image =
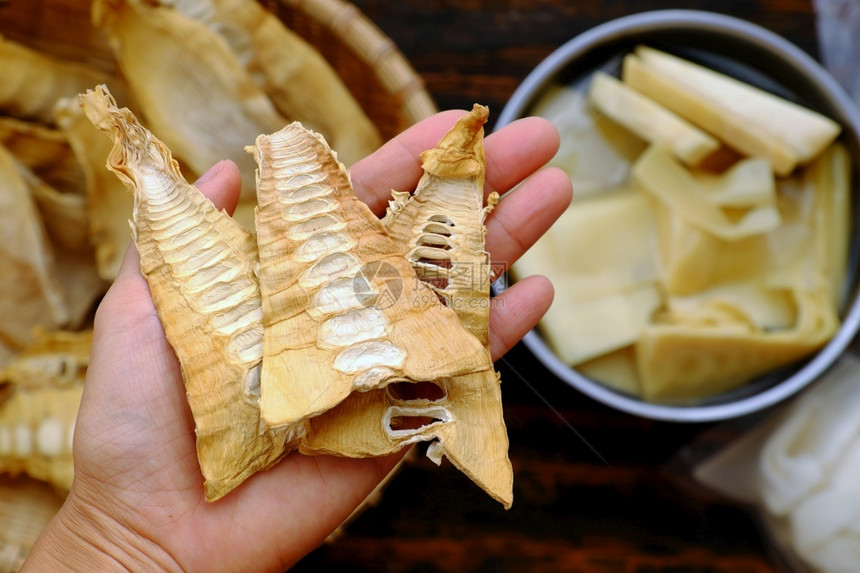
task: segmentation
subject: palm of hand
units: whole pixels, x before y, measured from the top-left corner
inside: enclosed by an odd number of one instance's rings
[[[291,455],[267,472],[258,473],[225,498],[211,505],[204,501],[191,415],[185,399],[179,365],[160,325],[145,279],[140,273],[136,250],[128,251],[118,278],[98,310],[88,378],[75,435],[76,478],[69,500],[52,528],[83,528],[89,543],[107,545],[100,549],[131,568],[151,566],[189,570],[283,570],[322,541],[393,467],[400,455],[362,460]],[[570,180],[558,170],[544,170],[532,176],[498,206],[488,222],[488,246],[495,260],[512,262],[547,229],[570,201]],[[358,195],[379,212],[391,189],[413,188],[420,174],[417,153],[432,146],[460,114],[442,113],[412,128],[351,169]],[[549,125],[536,119],[512,125],[487,140],[488,190],[507,191],[545,163],[556,150],[557,136]],[[551,288],[544,279],[523,280],[505,294],[506,303],[491,315],[492,353],[497,359],[539,320],[550,304]],[[238,192],[238,173],[232,164],[221,163],[218,174],[198,186],[217,206],[233,210]]]

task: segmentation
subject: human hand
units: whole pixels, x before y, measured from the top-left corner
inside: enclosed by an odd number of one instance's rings
[[[271,470],[255,474],[229,495],[214,503],[205,503],[195,444],[194,425],[185,397],[179,365],[161,327],[134,247],[127,254],[117,278],[98,310],[90,366],[75,432],[75,481],[64,507],[33,548],[24,570],[93,570],[125,568],[132,570],[283,571],[324,540],[394,466],[401,454],[367,460],[291,454]],[[517,188],[503,198],[487,220],[487,245],[493,261],[514,262],[566,208],[571,198],[570,178],[558,169],[540,169],[558,149],[558,135],[546,121],[532,117],[515,123],[486,138],[487,193]],[[413,189],[422,173],[418,153],[433,146],[463,113],[443,112],[414,126],[350,169],[357,195],[381,215],[392,189]],[[552,300],[552,286],[541,276],[519,281],[502,295],[505,304],[493,304],[490,320],[492,358],[499,358],[538,322]],[[233,212],[239,193],[239,174],[234,164],[222,161],[196,184],[218,207]]]

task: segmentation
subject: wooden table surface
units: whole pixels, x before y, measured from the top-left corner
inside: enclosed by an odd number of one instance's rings
[[[445,461],[439,469],[421,455],[392,481],[378,505],[367,510],[347,528],[339,540],[319,548],[296,566],[295,571],[461,572],[465,571],[748,572],[787,571],[785,566],[769,547],[753,515],[689,486],[682,458],[720,445],[735,435],[735,428],[717,424],[680,425],[646,420],[608,409],[567,386],[539,364],[521,344],[496,365],[502,374],[506,421],[515,476],[513,509],[505,511]],[[355,0],[355,4],[397,44],[418,71],[440,108],[468,108],[475,102],[487,104],[496,117],[517,86],[546,55],[571,38],[612,18],[658,8],[693,8],[731,14],[765,26],[817,57],[815,21],[811,0],[686,1],[604,0],[397,0]]]
[[[314,551],[296,566],[294,571],[485,572],[556,571],[637,572],[749,572],[788,571],[768,546],[754,516],[692,486],[685,472],[684,456],[696,456],[719,446],[737,434],[737,428],[718,424],[679,425],[646,420],[608,409],[570,388],[541,366],[521,344],[496,365],[502,376],[506,418],[515,477],[513,509],[505,511],[445,461],[440,469],[422,456],[402,469],[384,492],[378,505],[365,511],[345,529],[339,539]],[[421,76],[440,108],[469,108],[478,101],[491,109],[490,127],[519,83],[551,51],[580,33],[613,18],[656,8],[693,8],[733,14],[773,30],[816,56],[815,23],[811,0],[673,0],[660,2],[637,0],[353,0],[355,4],[395,42]],[[25,2],[1,2],[22,17],[39,16],[26,11]],[[78,33],[64,28],[55,30],[60,38]],[[93,47],[81,45],[80,54]]]

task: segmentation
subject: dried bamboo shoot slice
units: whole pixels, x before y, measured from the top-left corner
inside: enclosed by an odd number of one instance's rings
[[[83,171],[65,135],[57,129],[50,128],[38,123],[28,122],[9,117],[0,117],[0,144],[4,145],[19,161],[33,171],[33,173],[48,184],[67,193],[85,195],[85,180]]]
[[[140,125],[128,109],[117,109],[108,92],[102,88],[83,96],[84,111],[94,124],[114,138],[115,143],[107,165],[135,194],[133,237],[140,253],[141,269],[147,280],[167,338],[180,360],[189,404],[196,423],[198,456],[205,481],[206,500],[212,501],[223,496],[257,471],[270,467],[284,455],[287,444],[302,428],[267,429],[260,434],[259,387],[262,352],[262,320],[260,290],[253,271],[258,259],[254,238],[183,179],[166,146]]]
[[[64,99],[57,102],[55,109],[56,121],[75,153],[85,174],[87,202],[88,235],[95,252],[95,261],[98,273],[103,280],[111,281],[115,278],[125,252],[131,240],[129,221],[132,214],[134,200],[121,181],[104,167],[112,147],[112,142],[107,138],[86,118],[77,100]]]
[[[206,24],[222,36],[244,67],[284,116],[300,122],[307,128],[321,133],[337,154],[340,161],[349,165],[368,155],[381,145],[381,138],[376,128],[334,70],[315,48],[285,26],[281,20],[255,0],[161,0],[164,5],[174,5],[175,9]]]
[[[90,356],[93,334],[90,329],[77,332],[69,331],[51,331],[37,330],[33,342],[15,356],[15,360],[3,369],[0,378],[0,384],[9,384],[29,391],[47,386],[61,388],[84,383]]]
[[[832,143],[842,129],[836,122],[818,113],[743,82],[697,64],[645,46],[638,46],[635,53],[642,65],[661,76],[665,81],[674,84],[679,94],[683,92],[698,100],[701,113],[689,118],[715,133],[731,145],[739,132],[756,133],[759,137],[764,135],[789,148],[801,166],[807,164]],[[788,174],[774,165],[775,171],[782,176]],[[751,155],[759,155],[758,150],[747,151]],[[710,123],[711,113],[716,115]]]
[[[734,324],[705,328],[671,324],[656,324],[645,329],[638,341],[636,351],[643,395],[647,400],[689,400],[714,395],[736,387],[756,376],[801,358],[823,346],[835,333],[840,323],[827,293],[796,289],[793,293],[798,314],[797,322],[791,329],[765,333],[750,329],[740,329]]]
[[[259,278],[263,301],[264,345],[261,410],[266,423],[276,426],[294,423],[326,411],[345,399],[354,390],[372,390],[395,380],[427,380],[487,368],[484,346],[461,326],[454,312],[441,305],[432,291],[416,280],[414,271],[368,207],[354,196],[348,174],[323,139],[294,122],[273,135],[261,135],[251,150],[259,164],[257,239],[260,259]]]
[[[560,135],[560,147],[550,164],[560,168],[570,175],[578,200],[602,189],[617,187],[627,181],[630,169],[635,160],[647,146],[646,142],[612,121],[608,121],[592,110],[588,104],[587,94],[582,90],[560,85],[553,85],[545,91],[530,113],[545,118],[554,124]]]
[[[63,388],[46,387],[30,390],[20,388],[13,391],[11,396],[0,406],[0,472],[15,475],[24,472],[34,478],[50,483],[59,489],[69,491],[73,478],[72,441],[74,426],[83,389],[83,383]]]
[[[0,112],[22,119],[38,121],[49,125],[53,123],[53,107],[57,99],[64,97],[72,97],[98,84],[109,84],[119,95],[121,88],[115,78],[81,64],[62,61],[0,36],[0,69],[3,73],[4,80],[0,86]]]
[[[53,329],[68,323],[69,313],[58,278],[53,251],[26,181],[22,178],[18,163],[8,151],[0,147],[0,207],[2,241],[0,241],[0,259],[5,270],[0,275],[0,312],[4,318],[0,323],[0,336],[20,348],[32,340],[31,330],[35,325]]]
[[[607,116],[630,130],[644,140],[662,145],[668,148],[687,165],[696,166],[721,147],[718,141],[655,101],[641,94],[615,78],[603,72],[597,72],[593,77],[589,89],[589,102]]]
[[[12,393],[0,406],[0,472],[15,475],[23,471],[34,478],[50,483],[61,491],[69,491],[73,478],[72,441],[75,423],[83,389],[92,338],[91,330],[78,333],[68,332],[39,333],[34,343],[26,349],[0,373],[0,384]]]
[[[40,212],[45,227],[53,242],[62,248],[73,251],[81,252],[89,250],[89,243],[87,235],[88,221],[86,207],[86,196],[73,193],[65,193],[53,187],[34,174],[29,168],[20,162],[16,161],[21,177],[27,184]]]
[[[665,149],[658,146],[651,146],[637,161],[633,168],[633,178],[645,189],[665,204],[669,205],[676,214],[721,239],[728,241],[733,241],[768,232],[778,227],[780,221],[779,214],[774,201],[732,214],[726,212],[717,204],[709,200],[709,191],[703,187],[693,175]],[[725,177],[731,177],[731,171]],[[710,182],[709,187],[715,184]]]
[[[587,300],[656,282],[658,270],[653,252],[657,239],[657,230],[648,196],[634,187],[616,189],[603,191],[577,203],[575,207],[565,211],[546,233],[512,266],[511,270],[517,279],[538,274],[546,275],[552,282],[566,281],[564,299],[576,301]],[[545,318],[550,318],[557,313],[550,311]]]
[[[166,143],[182,161],[197,173],[202,173],[218,161],[228,158],[239,164],[243,183],[243,196],[254,197],[254,163],[243,151],[244,146],[251,144],[258,134],[275,132],[286,123],[266,95],[243,69],[222,38],[204,25],[172,9],[151,5],[141,0],[97,1],[93,5],[95,23],[106,31],[121,69],[134,92],[144,116],[154,133]]]
[[[444,268],[437,265],[432,273],[445,281],[434,280],[434,290],[457,314],[463,325],[483,343],[485,367],[482,371],[434,380],[439,396],[426,397],[408,398],[398,395],[392,385],[382,390],[352,395],[340,406],[310,421],[311,428],[302,446],[302,451],[343,455],[381,455],[419,441],[432,441],[427,454],[438,464],[443,455],[478,485],[507,508],[512,504],[512,469],[507,455],[508,441],[504,422],[498,374],[493,369],[488,347],[488,335],[490,268],[484,245],[484,219],[498,198],[492,196],[488,206],[484,207],[485,162],[483,148],[483,128],[488,112],[485,107],[476,105],[433,149],[422,154],[425,173],[413,196],[397,193],[383,222],[392,237],[419,274],[427,273],[434,265],[423,260],[425,255],[441,257],[440,251],[448,253]]]
[[[67,319],[63,326],[70,328],[78,328],[89,318],[96,299],[105,293],[109,285],[100,279],[97,273],[94,256],[87,237],[88,218],[86,212],[86,198],[80,195],[61,192],[48,185],[36,176],[25,166],[16,161],[21,179],[26,183],[33,198],[38,206],[53,249],[54,260],[57,276],[61,278],[64,300],[68,315]]]

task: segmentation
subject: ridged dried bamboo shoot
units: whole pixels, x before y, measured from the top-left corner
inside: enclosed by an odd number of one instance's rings
[[[261,88],[256,85],[236,59],[223,39],[204,25],[172,9],[151,5],[141,0],[96,0],[93,7],[94,21],[107,32],[114,53],[152,131],[170,147],[178,157],[200,175],[219,160],[229,158],[238,164],[242,173],[244,196],[254,196],[254,163],[243,151],[244,146],[251,144],[258,134],[276,131],[286,123]]]
[[[368,155],[381,145],[381,138],[376,128],[335,71],[315,48],[285,26],[281,20],[255,0],[161,0],[162,5],[172,5],[177,10],[204,23],[222,36],[243,66],[284,116],[300,122],[307,128],[321,133],[336,152],[340,161],[349,165]]]
[[[485,234],[484,219],[498,199],[497,195],[490,195],[488,206],[484,206],[485,161],[483,147],[483,127],[489,110],[477,104],[439,143],[437,147],[422,154],[425,173],[414,194],[397,193],[383,223],[402,253],[455,313],[466,328],[484,344],[484,366],[480,371],[434,380],[438,390],[428,395],[426,386],[406,396],[393,387],[351,396],[340,406],[310,421],[311,427],[300,449],[307,453],[331,453],[350,456],[384,455],[413,442],[436,440],[429,446],[428,455],[438,463],[443,455],[493,497],[509,508],[512,502],[512,469],[507,455],[508,441],[503,416],[498,375],[494,371],[488,345],[490,266],[484,243]]]
[[[417,280],[412,269],[369,208],[355,197],[348,174],[323,139],[294,122],[275,134],[259,137],[252,151],[259,164],[257,235],[260,260],[259,276],[263,300],[264,350],[261,409],[265,422],[277,426],[303,420],[332,408],[355,390],[364,391],[380,388],[394,380],[428,380],[487,368],[484,346],[461,326],[454,311],[443,306],[431,289]]]
[[[168,149],[138,122],[127,109],[117,109],[108,92],[101,87],[82,96],[85,112],[92,122],[114,138],[115,144],[109,158],[109,167],[135,194],[133,235],[140,255],[141,265],[167,337],[180,360],[187,396],[196,424],[198,455],[205,481],[206,500],[219,499],[257,471],[270,467],[283,456],[287,444],[302,427],[261,431],[258,405],[262,349],[262,319],[260,291],[253,269],[257,262],[255,238],[184,180]]]

